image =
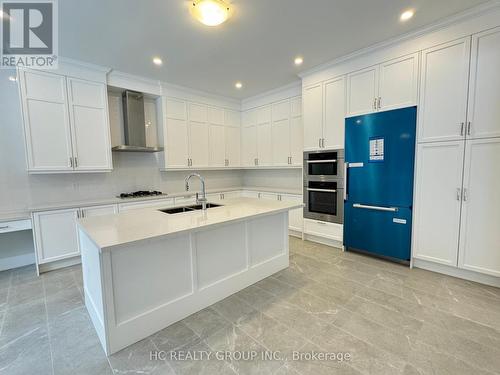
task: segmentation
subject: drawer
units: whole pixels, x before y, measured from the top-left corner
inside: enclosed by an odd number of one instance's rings
[[[0,222],[0,233],[6,233],[10,232],[26,230],[30,230],[32,227],[32,223],[30,219],[26,219],[22,220],[16,220],[12,221]]]
[[[312,235],[322,237],[338,241],[342,241],[343,237],[343,225],[339,224],[320,221],[308,219],[304,219],[304,233]]]

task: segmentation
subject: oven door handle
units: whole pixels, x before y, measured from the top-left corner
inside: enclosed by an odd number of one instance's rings
[[[338,191],[335,189],[328,189],[312,188],[307,188],[307,191],[318,192],[326,192],[335,193]]]
[[[387,207],[377,206],[365,205],[356,203],[352,205],[355,208],[359,208],[373,210],[380,211],[397,212],[399,208],[395,207]]]
[[[339,160],[335,159],[331,159],[327,160],[306,160],[306,162],[310,164],[317,163],[335,163]]]

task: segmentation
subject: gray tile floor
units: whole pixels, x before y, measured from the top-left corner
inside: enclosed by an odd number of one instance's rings
[[[81,267],[73,267],[36,277],[33,266],[0,273],[0,374],[155,374],[455,374],[485,374],[500,373],[500,289],[485,286],[417,269],[411,270],[402,266],[353,253],[343,253],[336,249],[291,238],[290,267],[108,358],[104,355],[83,304]],[[257,359],[252,361],[238,360],[150,360],[150,351],[171,351],[195,353],[206,351],[280,351],[282,357],[273,361]],[[342,361],[290,361],[292,351],[350,353],[351,359]]]

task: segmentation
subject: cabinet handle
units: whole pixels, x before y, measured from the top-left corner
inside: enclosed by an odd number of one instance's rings
[[[1,225],[0,230],[8,229],[10,227],[8,226],[2,226]]]
[[[319,138],[318,141],[318,147],[321,148],[321,138]]]
[[[70,167],[73,168],[73,157],[70,157],[69,159]]]
[[[463,191],[463,198],[464,202],[468,201],[468,192],[467,188],[464,188]]]
[[[259,164],[259,160],[257,157],[256,162],[257,167]]]
[[[325,140],[326,139],[322,138],[322,148],[325,148]]]
[[[376,110],[377,108],[377,98],[376,97],[374,98],[373,109]]]
[[[469,121],[467,125],[467,135],[469,135],[470,137],[471,133],[471,122]]]
[[[461,200],[461,188],[457,188],[456,191],[456,200],[459,201]]]
[[[463,136],[464,134],[464,122],[461,123],[460,131],[460,135]]]
[[[378,109],[381,109],[381,97],[379,97],[378,100]]]
[[[74,165],[76,169],[78,166],[78,160],[76,156],[74,159]]]

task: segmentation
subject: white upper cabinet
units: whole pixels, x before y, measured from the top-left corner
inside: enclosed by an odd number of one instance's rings
[[[377,102],[378,110],[389,110],[417,105],[419,61],[419,53],[410,55],[399,58],[380,64],[380,73],[379,98]]]
[[[188,125],[187,122],[187,109],[186,102],[184,101],[172,98],[166,98],[166,113],[167,117],[166,122],[166,150],[165,154],[166,160],[166,164],[168,168],[186,168],[190,164],[189,159]]]
[[[416,177],[415,203],[413,256],[416,258],[457,267],[457,256],[459,241],[462,175],[462,171],[464,151],[464,141],[459,141],[447,142],[427,143],[419,144],[417,149],[418,159]]]
[[[46,73],[20,70],[20,80],[26,141],[27,161],[28,170],[33,172],[40,171],[72,171],[72,147],[66,88],[66,80],[64,76]]]
[[[469,107],[468,112],[468,132],[467,137],[472,138],[499,137],[500,131],[500,28],[496,28],[473,36],[472,43],[472,50],[470,74],[469,97],[468,103]]]
[[[257,165],[257,134],[256,125],[251,125],[249,126],[243,126],[241,134],[241,161],[242,166],[252,167]]]
[[[290,100],[286,100],[273,104],[272,109],[272,161],[273,165],[290,165]]]
[[[273,146],[272,141],[272,135],[271,122],[258,124],[256,128],[257,144],[257,166],[268,166],[272,165],[273,159],[273,154],[272,150]]]
[[[85,171],[90,172],[108,171],[112,169],[111,145],[107,103],[106,84],[68,77],[56,74],[19,69],[19,73],[26,142],[27,165],[28,171],[33,173]]]
[[[209,142],[210,156],[209,165],[213,167],[221,167],[226,165],[226,153],[225,146],[226,148],[225,128],[223,125],[219,125],[209,124]]]
[[[378,66],[374,66],[348,74],[347,79],[347,113],[348,117],[373,112],[377,110],[378,90],[378,73],[379,71]]]
[[[499,170],[500,160],[500,138],[491,138],[489,139],[479,139],[471,140],[466,143],[466,150],[464,174],[464,192],[462,210],[462,223],[460,234],[459,267],[470,270],[500,277],[500,233],[499,229],[500,219],[500,174],[495,172]]]
[[[345,99],[346,95],[345,86],[345,77],[343,76],[329,81],[325,82],[324,87],[324,123],[323,128],[324,148],[344,148],[345,116]]]
[[[465,135],[469,68],[470,44],[470,37],[461,39],[436,46],[423,51],[422,56],[421,89],[419,112],[419,142],[441,141],[462,139]]]
[[[189,124],[189,144],[190,166],[193,167],[207,167],[209,164],[209,126],[205,123],[190,121]]]
[[[323,136],[323,86],[322,83],[303,88],[303,113],[304,135],[304,150],[314,150],[320,148]]]
[[[241,165],[241,159],[240,152],[241,148],[240,146],[241,134],[240,127],[228,126],[225,129],[225,148],[226,166],[231,167],[237,167]]]
[[[302,119],[302,98],[300,97],[290,99],[291,110],[290,127],[290,165],[302,165],[303,157],[303,148],[304,140],[303,142],[304,135]]]
[[[73,155],[74,169],[82,171],[112,170],[112,165],[110,131],[108,114],[106,85],[72,78],[68,78],[68,84],[70,112],[70,116],[72,125]]]

